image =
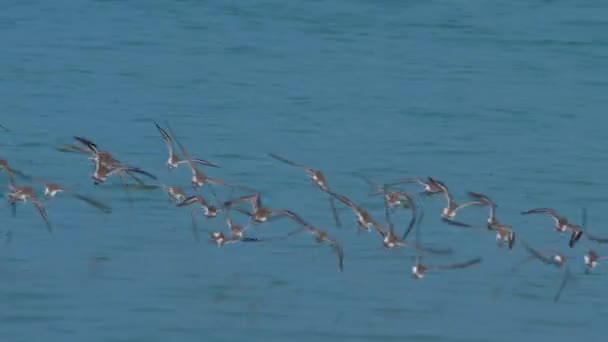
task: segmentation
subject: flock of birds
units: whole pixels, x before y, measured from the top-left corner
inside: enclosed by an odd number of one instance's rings
[[[547,265],[565,270],[564,276],[554,297],[557,302],[570,274],[567,257],[560,252],[538,250],[532,247],[516,233],[512,227],[499,221],[496,214],[497,206],[489,196],[476,192],[468,191],[469,201],[458,203],[453,197],[445,183],[433,177],[419,178],[408,178],[382,184],[363,176],[372,189],[369,195],[382,195],[384,206],[384,222],[378,221],[365,209],[349,198],[330,187],[325,176],[321,171],[292,161],[275,153],[269,153],[270,157],[286,165],[303,170],[316,188],[326,194],[336,226],[342,225],[336,206],[340,204],[352,209],[359,231],[378,232],[385,248],[397,248],[410,247],[416,250],[416,259],[411,271],[414,278],[421,279],[430,271],[467,268],[483,262],[481,257],[445,265],[431,265],[423,262],[423,254],[450,254],[452,249],[435,249],[421,245],[419,235],[423,215],[423,198],[443,196],[447,204],[439,216],[446,223],[455,227],[493,232],[499,247],[513,248],[519,244],[529,253],[529,257],[521,262],[537,260]],[[219,247],[237,243],[254,243],[288,238],[301,233],[310,233],[316,242],[328,244],[334,251],[337,257],[339,272],[344,270],[344,254],[342,244],[326,232],[312,225],[292,210],[271,208],[263,204],[261,194],[252,188],[228,183],[220,179],[209,177],[202,167],[219,168],[218,164],[204,159],[192,158],[173,131],[169,123],[165,123],[166,129],[155,123],[158,130],[168,149],[167,167],[172,170],[184,165],[192,170],[191,185],[197,195],[189,195],[182,187],[159,184],[147,184],[141,179],[142,175],[157,182],[157,177],[143,169],[119,161],[108,151],[101,150],[96,143],[85,137],[74,136],[75,143],[62,146],[59,151],[87,155],[94,165],[94,170],[91,176],[95,185],[103,184],[112,176],[120,176],[128,195],[131,185],[127,181],[132,178],[139,185],[163,189],[177,207],[195,206],[200,207],[205,218],[215,218],[222,213],[229,231],[207,231],[209,240]],[[18,202],[32,202],[52,235],[53,230],[43,202],[64,192],[108,214],[112,209],[107,205],[87,196],[74,192],[71,188],[29,176],[15,168],[4,159],[0,159],[0,171],[4,170],[8,175],[9,181],[7,199],[15,216]],[[608,239],[592,235],[586,228],[586,212],[584,208],[581,225],[574,223],[551,208],[535,208],[520,213],[524,215],[542,214],[553,219],[555,232],[569,233],[568,247],[573,249],[584,234],[593,243],[606,244]],[[246,232],[256,226],[281,218],[289,219],[296,223],[299,228],[283,236],[264,239],[247,236]],[[489,216],[485,224],[470,224],[456,220],[456,214],[464,208],[481,207],[487,208]],[[403,234],[396,234],[392,217],[397,210],[409,211],[411,218]],[[584,254],[585,272],[589,272],[598,266],[600,261],[608,258],[591,249]],[[250,194],[221,201],[214,190],[215,186],[228,187],[232,195],[234,190],[244,191]],[[43,186],[44,198],[39,197],[34,186],[17,184],[17,176]],[[231,212],[236,212],[250,218],[245,226],[237,224],[231,217]],[[190,210],[194,237],[199,240],[195,210]],[[409,192],[400,188],[408,184],[419,184],[423,189],[418,192]],[[203,197],[200,191],[207,188],[211,197]],[[416,232],[414,242],[407,239],[412,231]],[[7,128],[0,124],[0,129],[9,132]],[[176,153],[175,144],[179,149],[180,154]]]

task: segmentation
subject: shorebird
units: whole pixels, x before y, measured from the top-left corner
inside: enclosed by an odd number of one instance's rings
[[[362,229],[370,232],[373,227],[380,232],[384,230],[382,226],[376,221],[372,217],[369,212],[364,209],[353,202],[345,196],[339,194],[332,191],[328,191],[329,194],[334,197],[347,206],[351,208],[354,213],[356,217],[358,226]]]
[[[222,247],[227,244],[237,243],[242,241],[242,239],[238,238],[230,237],[226,237],[223,232],[220,231],[210,232],[209,237],[210,241],[211,241],[216,243],[218,247]]]
[[[274,238],[267,238],[263,239],[248,237],[244,235],[245,231],[250,227],[250,225],[244,226],[234,223],[229,216],[227,211],[224,212],[227,226],[230,230],[230,235],[228,238],[222,231],[217,231],[209,232],[209,240],[215,243],[218,247],[222,247],[227,244],[230,244],[242,242],[264,242],[274,240]],[[193,224],[195,224],[194,221],[194,216],[193,219]]]
[[[240,188],[244,189],[246,187],[231,185],[221,180],[209,177],[203,172],[199,169],[189,154],[179,140],[169,124],[167,122],[166,124],[173,139],[177,144],[181,152],[183,157],[187,162],[192,172],[191,184],[194,189],[205,186],[206,184],[210,184],[221,185],[234,188]]]
[[[608,259],[608,256],[599,256],[598,253],[593,250],[589,250],[587,254],[584,257],[584,262],[586,269],[586,273],[588,273],[599,265],[599,261],[603,260]]]
[[[439,181],[432,177],[428,177],[424,180],[420,178],[412,178],[407,178],[394,182],[388,184],[393,185],[405,184],[416,183],[422,186],[423,188],[422,192],[418,193],[421,195],[426,195],[428,196],[442,193],[444,191],[438,185]]]
[[[208,218],[213,218],[217,216],[218,212],[223,210],[218,208],[208,203],[203,197],[199,195],[195,195],[187,198],[177,204],[178,207],[187,206],[196,203],[200,205],[203,210],[204,216]]]
[[[459,226],[470,227],[470,225],[455,221],[454,219],[458,210],[472,205],[479,206],[485,205],[479,201],[471,201],[460,204],[453,200],[453,198],[445,184],[432,178],[429,178],[435,185],[441,189],[444,196],[447,202],[447,206],[443,210],[441,216],[444,221],[450,224]]]
[[[567,266],[568,259],[566,256],[560,253],[552,253],[551,255],[547,255],[538,250],[531,247],[524,241],[522,241],[522,244],[525,248],[531,255],[531,257],[539,260],[546,265],[553,266],[557,268],[564,268],[564,276],[556,293],[553,299],[554,302],[558,301],[565,286],[567,282],[571,275],[568,265]]]
[[[139,168],[126,165],[116,164],[112,166],[105,165],[101,160],[97,160],[95,166],[95,170],[92,176],[91,176],[94,182],[94,185],[98,185],[106,182],[107,178],[113,175],[119,175],[123,180],[126,186],[126,181],[124,178],[125,175],[128,175],[135,179],[132,174],[135,173],[143,175],[155,180],[158,178],[148,172],[143,170]]]
[[[232,238],[239,239],[245,239],[244,232],[249,229],[251,225],[249,224],[245,226],[242,226],[234,222],[230,217],[228,213],[228,211],[224,211],[225,217],[225,221],[230,231],[231,235]]]
[[[522,244],[528,252],[530,256],[521,262],[524,263],[534,259],[538,259],[543,263],[547,265],[552,265],[558,268],[560,268],[567,263],[568,259],[564,254],[557,252],[553,250],[538,250],[533,248],[529,246],[526,242],[522,241]]]
[[[573,248],[576,243],[581,237],[583,235],[583,231],[582,227],[576,224],[569,222],[567,218],[559,215],[557,213],[554,209],[548,208],[536,208],[521,213],[522,215],[535,214],[547,214],[553,218],[555,222],[555,230],[561,233],[565,232],[567,230],[571,230],[572,232],[569,243],[569,247]]]
[[[242,202],[249,203],[252,207],[252,212],[247,211],[240,208],[235,208],[233,209],[251,217],[253,223],[256,224],[263,223],[281,217],[289,217],[299,222],[294,213],[289,210],[276,210],[263,206],[261,196],[258,192],[257,194],[240,197],[222,203],[224,208],[231,208],[233,204]]]
[[[167,146],[169,155],[165,165],[171,170],[176,168],[182,164],[188,163],[188,160],[181,159],[175,152],[174,149],[173,140],[169,134],[162,128],[156,122],[155,124],[157,128],[161,134],[164,141]],[[203,159],[193,158],[192,161],[199,164],[212,167],[219,167],[218,165],[209,161]]]
[[[404,240],[411,231],[416,223],[416,216],[413,216],[408,227],[404,233],[401,239],[395,234],[394,229],[394,224],[390,216],[390,208],[389,199],[387,195],[382,198],[384,198],[385,219],[387,223],[389,228],[388,233],[379,225],[375,226],[377,230],[383,238],[383,244],[385,248],[405,247],[409,245]],[[385,185],[382,189],[386,194],[387,188]]]
[[[93,155],[88,159],[95,163],[99,162],[105,166],[111,168],[121,164],[119,161],[114,158],[110,152],[106,151],[99,150],[97,145],[89,139],[82,137],[78,136],[74,136],[74,139],[84,145],[87,149],[80,150],[84,153],[87,153]],[[78,147],[72,145],[72,147]]]
[[[173,186],[168,186],[163,184],[162,187],[165,192],[168,196],[170,201],[176,204],[179,204],[186,200],[187,196],[185,192],[181,187]]]
[[[120,172],[128,175],[141,185],[145,183],[137,177],[135,173],[143,175],[156,180],[156,177],[150,173],[145,171],[140,168],[124,164],[114,158],[110,152],[99,150],[97,145],[89,139],[78,136],[74,136],[74,139],[81,143],[84,147],[69,144],[64,146],[60,151],[67,152],[73,152],[91,155],[90,159],[95,165],[95,172],[93,176],[94,182],[95,185],[105,182],[105,178],[116,171],[120,171]]]
[[[330,190],[325,176],[320,170],[314,169],[294,162],[278,155],[273,153],[269,153],[269,156],[288,165],[295,167],[301,168],[306,172],[313,183],[315,185],[322,191],[329,194]],[[329,195],[329,201],[332,214],[337,226],[341,227],[341,222],[335,206],[334,200],[333,196]]]
[[[469,260],[463,262],[445,265],[426,265],[422,264],[422,257],[417,255],[416,261],[412,269],[412,274],[415,279],[420,279],[424,277],[428,271],[440,270],[459,269],[467,268],[477,264],[481,263],[483,259],[479,257],[473,258]]]
[[[509,250],[513,248],[515,241],[515,233],[510,225],[500,223],[496,216],[496,211],[497,205],[487,196],[480,193],[474,192],[469,192],[469,196],[475,199],[476,201],[481,203],[481,205],[489,207],[489,216],[487,220],[487,228],[496,232],[496,239],[501,246],[506,243],[509,247]]]
[[[381,185],[368,176],[361,175],[364,181],[370,186],[372,190],[369,195],[377,195],[382,194],[385,198],[390,209],[393,210],[396,208],[401,207],[415,210],[415,203],[413,199],[412,195],[406,192],[395,190],[390,190],[391,184],[385,184]]]
[[[433,253],[436,254],[452,254],[452,249],[437,249],[427,248],[418,243],[410,243],[405,241],[406,238],[415,226],[418,232],[424,215],[423,211],[418,219],[415,215],[413,217],[401,238],[396,235],[394,231],[394,224],[390,216],[390,211],[387,199],[385,198],[384,204],[385,212],[385,219],[389,228],[387,232],[379,225],[375,227],[379,233],[383,238],[383,246],[386,248],[391,248],[412,247],[420,251]]]
[[[344,257],[342,245],[336,240],[332,238],[324,231],[316,228],[305,221],[300,217],[294,213],[293,219],[302,225],[300,228],[288,234],[287,237],[290,237],[294,235],[304,231],[310,233],[314,238],[317,243],[325,243],[329,245],[335,252],[338,260],[338,269],[341,273],[343,270],[343,261]]]
[[[34,189],[29,186],[16,186],[11,179],[11,183],[9,186],[12,192],[8,193],[7,196],[13,210],[13,215],[15,214],[16,206],[16,202],[19,201],[25,203],[29,200],[34,204],[45,223],[50,234],[54,233],[53,232],[52,227],[50,223],[44,206],[41,201],[36,194]]]
[[[412,267],[412,276],[416,279],[420,279],[424,277],[428,271],[441,270],[460,269],[467,268],[482,262],[482,258],[480,257],[473,258],[465,261],[451,264],[443,265],[431,265],[422,263],[422,258],[425,250],[417,249],[415,259],[415,263]],[[421,246],[421,240],[420,219],[416,225],[415,236],[415,241],[416,245]]]
[[[392,225],[388,211],[394,211],[395,208],[400,207],[412,210],[412,215],[407,229],[401,239],[404,240],[411,231],[416,223],[418,215],[418,211],[416,203],[411,195],[407,192],[395,191],[389,190],[389,185],[386,184],[381,186],[369,178],[364,176],[364,178],[372,188],[372,195],[379,194],[383,194],[385,209],[385,217],[388,223]]]
[[[224,233],[220,231],[210,232],[209,237],[210,241],[216,243],[218,247],[222,247],[227,244],[239,243],[244,242],[259,242],[268,241],[271,239],[264,239],[264,240],[256,238],[252,238],[244,237],[245,238],[226,237]]]
[[[44,186],[44,194],[45,198],[49,199],[54,197],[60,193],[66,192],[73,197],[86,203],[100,210],[105,213],[111,213],[111,207],[101,202],[84,195],[77,193],[72,191],[71,188],[54,183],[45,181],[40,179],[33,179]]]

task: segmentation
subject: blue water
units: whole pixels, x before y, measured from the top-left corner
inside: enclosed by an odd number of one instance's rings
[[[78,191],[112,204],[112,215],[105,215],[64,195],[46,203],[55,232],[51,238],[31,204],[21,205],[14,219],[7,205],[1,230],[13,230],[13,241],[0,249],[0,341],[332,341],[339,340],[484,341],[602,339],[608,304],[605,294],[606,267],[584,276],[582,258],[588,248],[602,249],[583,238],[576,249],[567,249],[567,238],[554,232],[550,218],[519,216],[520,211],[549,205],[579,223],[581,206],[588,207],[590,228],[601,235],[608,164],[605,143],[608,101],[608,3],[583,1],[312,1],[300,2],[160,1],[5,2],[0,13],[1,50],[0,61],[1,123],[12,131],[0,133],[0,156],[28,174],[71,186]],[[153,122],[168,120],[191,154],[221,163],[222,169],[208,169],[211,176],[260,189],[268,206],[292,209],[343,243],[346,269],[339,274],[332,251],[303,234],[287,242],[219,247],[192,240],[188,210],[172,208],[161,191],[137,191],[131,207],[116,178],[96,187],[91,184],[92,164],[83,156],[59,153],[52,148],[84,135],[121,159],[156,173],[162,182],[190,187],[187,167],[169,173],[165,168],[166,150]],[[421,236],[428,245],[454,247],[454,256],[429,256],[429,263],[443,264],[482,255],[483,263],[471,269],[432,273],[420,282],[411,279],[412,250],[384,250],[376,233],[358,234],[351,211],[340,208],[344,228],[334,227],[325,197],[310,185],[304,174],[266,156],[272,151],[324,171],[332,187],[382,217],[382,204],[354,174],[361,173],[383,180],[432,175],[446,182],[459,200],[470,190],[486,193],[499,204],[499,216],[535,247],[560,251],[571,256],[572,277],[558,303],[551,302],[562,276],[558,270],[533,262],[513,273],[512,266],[527,256],[520,244],[513,251],[497,247],[492,234],[463,231],[441,223],[438,216],[444,204],[440,198],[427,201]],[[292,229],[288,221],[279,221],[253,231],[256,236],[275,236]],[[223,229],[222,219],[206,220],[199,215],[200,229]],[[485,211],[474,209],[461,213],[466,220],[483,222]],[[407,215],[396,217],[398,230],[406,226]]]

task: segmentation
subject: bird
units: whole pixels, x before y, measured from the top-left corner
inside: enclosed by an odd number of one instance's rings
[[[161,134],[164,141],[167,146],[169,155],[166,164],[169,170],[176,169],[179,165],[188,163],[188,160],[182,159],[175,153],[174,149],[173,140],[169,134],[157,123],[155,123],[156,127]],[[220,166],[215,163],[202,159],[197,158],[193,158],[192,161],[205,166],[214,167],[218,168]]]
[[[88,159],[95,163],[99,162],[105,166],[111,168],[121,163],[113,157],[111,153],[107,151],[99,150],[97,144],[87,138],[79,136],[74,136],[74,139],[83,145],[87,149],[81,149],[82,152],[90,154],[92,156]]]
[[[208,218],[212,218],[217,216],[218,212],[223,210],[214,206],[208,203],[203,197],[199,195],[195,195],[184,199],[184,200],[177,204],[178,208],[179,207],[187,206],[196,203],[200,205],[203,210],[204,215]]]
[[[483,206],[489,206],[489,216],[487,220],[487,227],[488,229],[496,232],[496,239],[500,245],[507,244],[511,250],[515,243],[515,233],[510,225],[500,223],[496,216],[496,211],[497,205],[487,196],[477,192],[470,191],[468,194]]]
[[[425,277],[428,271],[441,270],[461,269],[470,267],[480,263],[484,260],[480,257],[477,257],[461,262],[443,265],[428,265],[422,264],[422,257],[418,256],[414,265],[412,268],[412,274],[415,279],[421,279]]]
[[[444,196],[447,202],[446,206],[443,210],[441,216],[444,221],[450,224],[459,226],[470,227],[470,225],[459,222],[454,220],[457,212],[461,209],[470,206],[481,206],[484,204],[479,201],[471,201],[458,204],[453,198],[445,184],[432,178],[428,179],[441,189]]]
[[[570,270],[567,264],[568,258],[564,255],[560,253],[554,253],[548,256],[540,251],[533,248],[529,246],[526,242],[522,240],[522,244],[526,250],[530,253],[532,257],[542,262],[543,264],[556,267],[557,268],[564,268],[564,274],[557,291],[553,298],[553,302],[557,302],[560,298],[563,290],[568,281],[571,276]]]
[[[376,221],[372,217],[369,212],[358,205],[345,196],[337,193],[330,190],[328,193],[350,208],[353,212],[355,214],[358,226],[363,230],[370,232],[372,228],[374,228],[379,231],[383,230],[382,226]]]
[[[327,182],[326,178],[322,171],[305,166],[301,164],[296,163],[281,156],[275,153],[269,153],[269,156],[281,162],[291,166],[296,167],[303,169],[310,178],[314,185],[316,185],[319,189],[325,193],[329,193],[330,189]],[[336,224],[339,228],[341,225],[341,221],[336,209],[335,205],[335,201],[333,196],[329,195],[329,202],[333,217]]]
[[[590,273],[590,271],[594,269],[599,265],[599,261],[603,260],[608,259],[608,256],[600,256],[597,252],[593,250],[589,250],[584,256],[584,262],[586,269],[585,268],[586,273]]]
[[[240,186],[231,185],[219,179],[208,177],[204,172],[199,169],[194,161],[179,140],[170,125],[166,123],[173,140],[176,142],[181,152],[183,157],[187,162],[192,172],[191,184],[194,189],[200,188],[206,185],[212,184],[225,186],[232,187],[238,187]]]
[[[16,186],[12,180],[8,188],[12,191],[6,195],[13,210],[13,214],[15,214],[16,202],[20,201],[26,203],[29,199],[34,205],[43,219],[50,234],[53,234],[53,230],[50,222],[45,208],[42,202],[37,195],[33,187],[29,186]]]
[[[63,186],[56,183],[46,181],[38,178],[34,178],[33,180],[38,183],[42,184],[44,187],[44,194],[45,198],[49,199],[53,198],[59,194],[66,192],[71,196],[92,206],[107,214],[111,213],[112,210],[111,207],[106,204],[87,196],[78,193],[73,191],[70,187]]]
[[[311,225],[305,221],[298,215],[294,215],[294,220],[301,224],[301,227],[294,231],[288,234],[287,237],[290,237],[301,232],[307,232],[312,235],[317,243],[323,243],[327,244],[335,251],[338,261],[338,270],[342,273],[344,266],[344,254],[342,246],[338,241],[330,237],[328,233],[315,227]]]
[[[418,194],[429,196],[439,194],[443,192],[442,188],[438,186],[439,181],[434,178],[429,176],[426,180],[419,178],[414,177],[412,178],[405,178],[395,182],[389,183],[389,185],[398,185],[403,184],[416,183],[422,186],[423,190]]]
[[[555,223],[555,230],[562,233],[569,229],[572,233],[569,242],[569,247],[573,248],[578,240],[580,239],[583,234],[583,230],[582,227],[576,224],[569,222],[567,218],[558,214],[555,209],[549,208],[535,208],[521,213],[522,215],[537,214],[546,214],[550,216],[554,219]]]
[[[253,223],[258,224],[282,217],[289,217],[298,221],[293,212],[288,210],[276,210],[263,206],[260,192],[255,194],[244,196],[226,201],[222,204],[224,208],[230,208],[233,204],[242,202],[249,203],[252,208],[251,212],[236,207],[235,210],[247,215],[247,216],[251,217]]]

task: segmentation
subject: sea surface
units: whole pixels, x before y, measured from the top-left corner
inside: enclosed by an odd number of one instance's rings
[[[4,1],[0,10],[0,123],[11,131],[0,131],[0,156],[28,175],[69,186],[70,190],[44,203],[55,233],[50,236],[32,202],[19,203],[16,218],[5,204],[0,231],[13,233],[10,242],[0,241],[0,341],[523,341],[603,340],[606,331],[608,270],[604,264],[586,276],[582,260],[590,247],[605,255],[608,250],[583,237],[575,249],[567,246],[568,236],[556,233],[548,216],[522,216],[519,212],[536,207],[551,207],[580,224],[582,207],[588,209],[588,229],[608,237],[602,221],[607,199],[608,57],[608,1],[275,1]],[[189,154],[218,163],[221,168],[203,168],[212,177],[259,190],[266,206],[294,211],[342,243],[345,255],[344,272],[340,273],[332,250],[306,234],[266,243],[234,244],[221,249],[206,241],[208,231],[225,229],[223,216],[208,220],[195,211],[201,242],[194,240],[189,209],[173,207],[161,190],[123,190],[119,177],[97,186],[92,184],[93,165],[85,155],[62,153],[54,148],[86,136],[122,161],[155,173],[159,184],[179,185],[194,195],[186,165],[170,172],[165,165],[167,150],[153,122],[169,123]],[[457,201],[467,201],[467,190],[485,193],[497,203],[499,219],[511,225],[520,239],[513,250],[497,246],[493,233],[452,227],[441,222],[439,215],[445,203],[441,196],[426,198],[419,237],[423,245],[454,248],[453,256],[424,254],[426,264],[443,265],[482,256],[482,263],[467,269],[432,271],[420,281],[410,275],[416,252],[411,248],[386,251],[377,232],[359,232],[352,211],[339,205],[342,228],[334,225],[326,196],[312,185],[303,171],[269,158],[269,151],[324,172],[332,189],[368,209],[379,222],[384,221],[381,197],[370,196],[363,174],[384,183],[411,176],[434,176],[446,183]],[[558,302],[552,302],[564,272],[533,260],[512,269],[528,256],[520,241],[547,252],[562,252],[569,256],[571,276]],[[249,234],[260,238],[281,236],[298,227],[287,218],[253,228]],[[111,204],[112,214],[104,214],[70,196],[70,192],[84,194]],[[458,214],[466,222],[484,224],[488,210],[468,207]],[[394,214],[396,229],[401,233],[409,220],[408,211]],[[220,200],[248,194],[215,186]],[[235,212],[231,217],[243,225],[248,218]],[[1,172],[0,183],[6,187],[9,178]]]

